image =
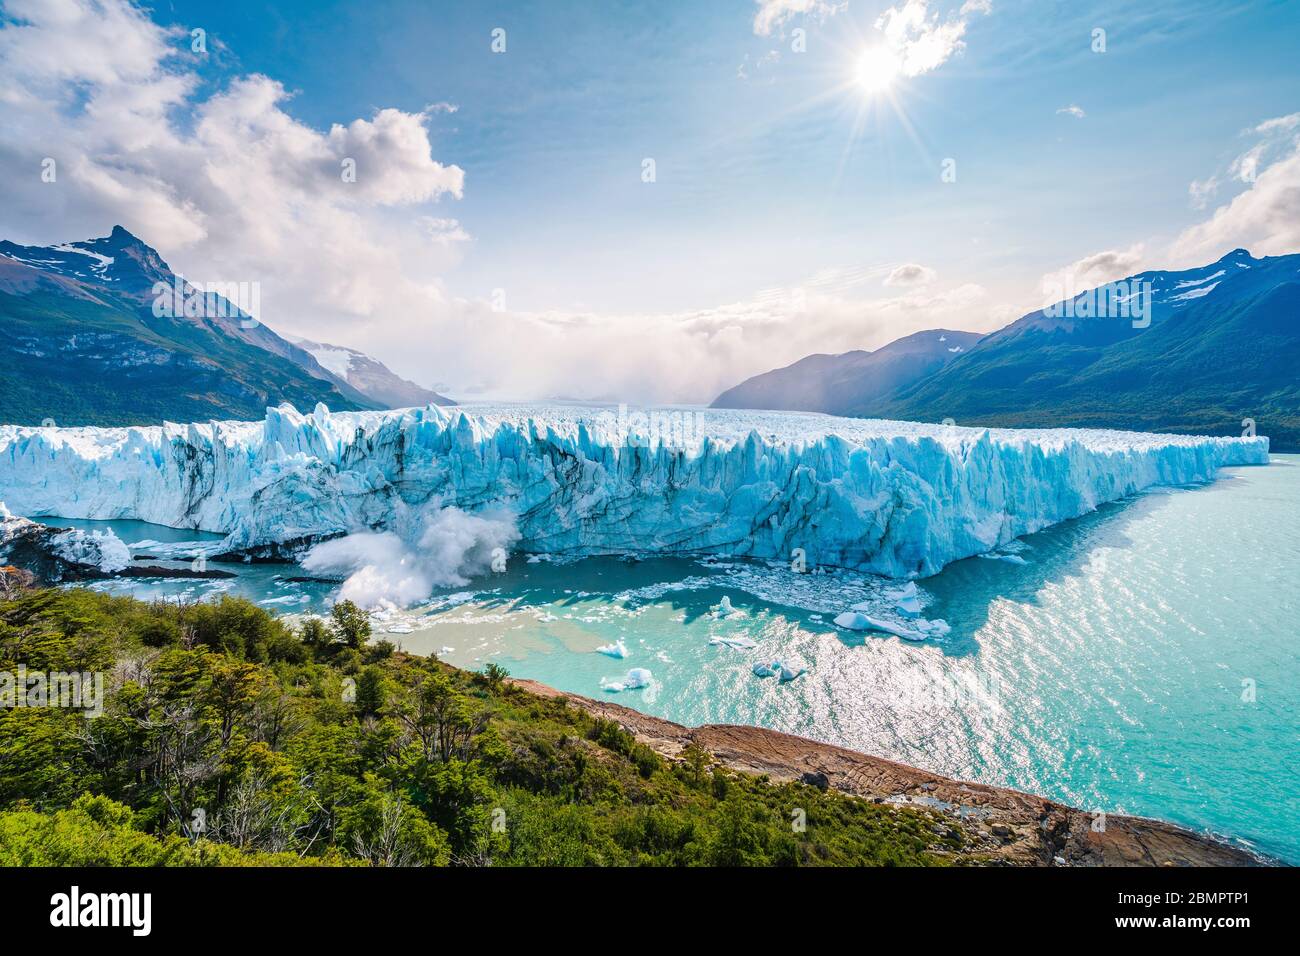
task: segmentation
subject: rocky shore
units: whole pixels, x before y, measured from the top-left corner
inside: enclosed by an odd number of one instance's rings
[[[693,743],[730,769],[783,781],[797,780],[883,803],[910,804],[940,812],[953,828],[960,829],[982,859],[1018,866],[1256,866],[1272,862],[1239,847],[1161,821],[1117,814],[1098,815],[1008,788],[963,782],[844,748],[757,727],[729,725],[708,725],[690,728],[609,702],[561,692],[535,681],[514,679],[513,684],[542,697],[565,697],[573,705],[605,719],[616,721],[643,743],[672,760]]]

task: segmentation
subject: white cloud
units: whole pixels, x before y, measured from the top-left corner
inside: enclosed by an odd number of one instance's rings
[[[932,292],[914,291],[878,299],[848,298],[837,288],[823,293],[814,278],[788,289],[770,289],[752,299],[710,309],[668,315],[653,314],[606,317],[554,313],[516,317],[518,336],[510,346],[520,352],[547,355],[547,363],[502,362],[511,371],[489,384],[500,394],[533,394],[634,402],[661,400],[704,403],[748,376],[795,361],[811,353],[879,347],[903,335],[940,326],[986,331],[1002,326],[1008,318],[983,287],[972,283]],[[500,317],[489,314],[480,317],[488,324]]]
[[[1071,105],[1061,108],[1056,111],[1057,115],[1064,114],[1069,115],[1075,118],[1081,119],[1086,117],[1086,112],[1079,106],[1072,104]]]
[[[15,187],[6,202],[6,237],[28,242],[51,242],[100,235],[119,222],[158,248],[174,267],[198,281],[260,281],[264,319],[272,328],[313,338],[358,341],[372,316],[409,327],[416,314],[425,322],[448,305],[435,276],[454,263],[464,232],[456,221],[428,214],[436,200],[462,196],[464,171],[433,159],[427,116],[388,109],[319,132],[286,112],[288,95],[280,83],[262,75],[241,76],[207,98],[198,95],[200,58],[190,54],[186,29],[160,27],[125,0],[46,0],[40,3],[9,2],[0,38],[0,125],[7,131],[0,149],[0,174]],[[40,161],[47,155],[58,163],[56,183],[42,183]],[[356,182],[344,182],[343,162],[355,161]]]
[[[1191,204],[1194,209],[1204,209],[1217,193],[1220,183],[1218,177],[1213,175],[1203,180],[1195,180],[1189,184],[1189,195]]]
[[[902,286],[925,285],[932,283],[937,279],[937,273],[934,269],[914,263],[900,265],[893,269],[883,282],[884,286]]]
[[[1139,243],[1124,249],[1108,250],[1088,255],[1058,270],[1045,274],[1041,281],[1042,290],[1051,300],[1048,304],[1058,301],[1063,297],[1071,297],[1081,292],[1141,272],[1146,258],[1144,244]]]
[[[1265,135],[1288,132],[1300,129],[1300,112],[1270,119],[1261,123],[1254,128],[1254,133]]]
[[[823,19],[833,15],[847,6],[845,2],[832,2],[832,0],[755,0],[759,8],[755,15],[753,26],[754,33],[761,36],[768,36],[783,27],[786,22],[799,15],[805,15]]]
[[[970,0],[955,13],[942,21],[938,13],[930,12],[927,0],[907,0],[902,4],[888,8],[876,21],[876,29],[882,32],[886,43],[898,58],[903,75],[914,77],[930,72],[964,49],[965,45],[963,40],[970,18],[978,14],[989,14],[992,8],[990,0]]]
[[[1211,218],[1184,231],[1173,244],[1172,259],[1179,264],[1207,263],[1237,247],[1247,248],[1256,256],[1279,255],[1300,252],[1300,148],[1284,159],[1276,162],[1257,174],[1249,188],[1215,210]]]
[[[124,0],[52,0],[42,3],[10,2],[0,32],[0,176],[5,180],[4,238],[44,244],[103,235],[118,222],[157,248],[174,268],[196,281],[259,281],[263,320],[277,332],[362,348],[419,383],[448,382],[454,398],[470,396],[472,387],[517,398],[563,395],[619,401],[708,401],[743,378],[818,351],[874,348],[905,334],[940,325],[985,331],[1007,319],[985,290],[972,284],[937,290],[910,288],[872,300],[888,267],[824,270],[801,285],[802,292],[776,290],[715,308],[672,314],[515,313],[494,311],[486,301],[452,298],[440,280],[473,245],[467,226],[446,205],[473,185],[460,168],[436,161],[429,130],[435,106],[418,115],[388,108],[318,130],[289,113],[290,96],[275,78],[240,75],[212,93],[200,83],[202,60],[190,54],[187,28],[162,28]],[[40,160],[47,155],[58,161],[58,182],[42,184]],[[344,159],[356,160],[356,183],[345,183],[340,174]]]
[[[756,73],[774,65],[780,61],[781,56],[780,51],[774,49],[752,59],[749,54],[745,55],[737,71],[737,77],[742,80],[747,80]]]
[[[1210,219],[1186,229],[1173,244],[1170,256],[1178,266],[1209,262],[1236,247],[1248,248],[1254,255],[1279,255],[1300,251],[1300,112],[1266,120],[1246,132],[1258,140],[1231,162],[1225,175],[1230,180],[1247,188],[1215,210]],[[1220,178],[1216,175],[1191,184],[1190,191],[1194,207],[1204,208],[1222,185]]]

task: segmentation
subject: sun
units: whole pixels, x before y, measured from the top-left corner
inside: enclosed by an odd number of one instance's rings
[[[868,94],[879,94],[888,90],[901,73],[902,63],[894,53],[885,47],[879,47],[865,51],[859,58],[855,68],[855,79],[859,87]]]

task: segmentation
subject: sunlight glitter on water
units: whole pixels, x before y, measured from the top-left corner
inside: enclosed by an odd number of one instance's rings
[[[375,615],[376,636],[471,669],[496,660],[516,676],[533,678],[569,692],[599,697],[635,667],[652,671],[651,686],[617,693],[617,702],[681,723],[754,723],[839,744],[961,778],[1012,786],[1091,809],[1155,816],[1249,840],[1258,849],[1300,863],[1300,772],[1295,765],[1300,709],[1300,646],[1295,625],[1300,598],[1300,457],[1276,455],[1272,467],[1230,469],[1213,485],[1145,494],[1026,538],[1012,561],[968,559],[921,583],[924,619],[945,619],[953,628],[946,638],[915,643],[836,628],[832,618],[857,603],[888,611],[891,583],[847,572],[796,575],[787,567],[728,561],[586,559],[578,562],[527,561],[516,555],[506,573],[437,594],[427,605]],[[103,586],[143,595],[239,592],[280,613],[326,610],[333,590],[328,584],[292,582],[285,566],[251,565],[233,582],[117,582]],[[754,676],[753,665],[778,660],[808,672],[785,684]],[[596,651],[621,640],[629,653],[621,660]],[[725,596],[736,613],[717,613]]]

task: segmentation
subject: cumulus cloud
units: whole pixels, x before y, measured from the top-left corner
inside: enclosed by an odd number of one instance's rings
[[[260,281],[265,322],[281,332],[355,340],[372,317],[394,310],[427,316],[448,305],[437,280],[426,277],[456,262],[456,228],[429,229],[428,222],[447,219],[420,211],[463,194],[464,171],[433,159],[428,116],[389,109],[320,131],[296,120],[285,110],[290,96],[279,82],[262,75],[238,76],[214,94],[199,95],[202,58],[191,53],[185,28],[160,26],[127,0],[21,0],[8,3],[0,30],[0,124],[7,131],[0,149],[0,174],[15,187],[6,199],[6,238],[43,243],[103,235],[118,222],[161,250],[172,266],[196,281]],[[41,161],[55,160],[56,182],[41,183]]]
[[[1173,260],[1181,264],[1209,261],[1234,248],[1243,247],[1258,256],[1290,254],[1300,250],[1300,149],[1258,173],[1249,188],[1215,210],[1211,218],[1184,231],[1173,245]]]
[[[824,19],[843,9],[848,4],[833,2],[829,0],[755,0],[759,8],[755,15],[753,26],[754,33],[761,36],[768,36],[782,28],[786,22],[799,15],[806,15]]]
[[[1231,162],[1226,173],[1229,182],[1246,186],[1244,190],[1216,209],[1209,219],[1185,230],[1173,244],[1171,258],[1179,266],[1212,260],[1234,248],[1244,247],[1256,255],[1279,255],[1300,251],[1300,112],[1266,120],[1246,132],[1257,140]],[[1206,206],[1223,183],[1217,175],[1190,185],[1194,205]]]
[[[901,265],[893,269],[883,282],[884,286],[909,286],[929,284],[937,279],[937,273],[934,269],[913,263]]]
[[[770,290],[712,308],[668,314],[519,313],[448,294],[441,279],[472,246],[472,228],[455,215],[455,200],[473,187],[464,170],[438,160],[431,128],[446,104],[411,113],[385,108],[320,129],[293,117],[290,94],[273,76],[238,75],[214,89],[203,81],[203,58],[190,53],[188,28],[160,26],[126,0],[10,0],[0,29],[0,174],[6,183],[4,238],[43,244],[100,236],[119,222],[157,248],[173,267],[194,281],[259,281],[263,322],[279,333],[362,348],[419,383],[447,382],[453,397],[574,398],[630,402],[706,402],[745,377],[818,351],[878,347],[901,335],[940,325],[986,331],[1006,320],[1001,309],[979,285],[940,289],[898,285],[894,294],[873,299],[888,268],[828,269],[789,289]],[[57,159],[57,183],[41,183],[41,158]],[[342,176],[348,159],[355,165],[355,183]],[[822,6],[803,3],[795,12],[818,14]]]
[[[992,7],[990,0],[969,0],[955,13],[944,19],[929,9],[928,0],[907,0],[902,4],[891,7],[882,13],[875,23],[876,29],[882,32],[886,43],[898,59],[901,71],[904,75],[914,77],[933,71],[965,48],[963,37],[972,16],[990,14]]]
[[[1051,300],[1048,304],[1056,302],[1063,296],[1067,298],[1072,297],[1083,291],[1134,275],[1142,270],[1146,257],[1144,244],[1139,243],[1123,250],[1107,250],[1086,256],[1058,270],[1045,274],[1040,282],[1042,290]]]

